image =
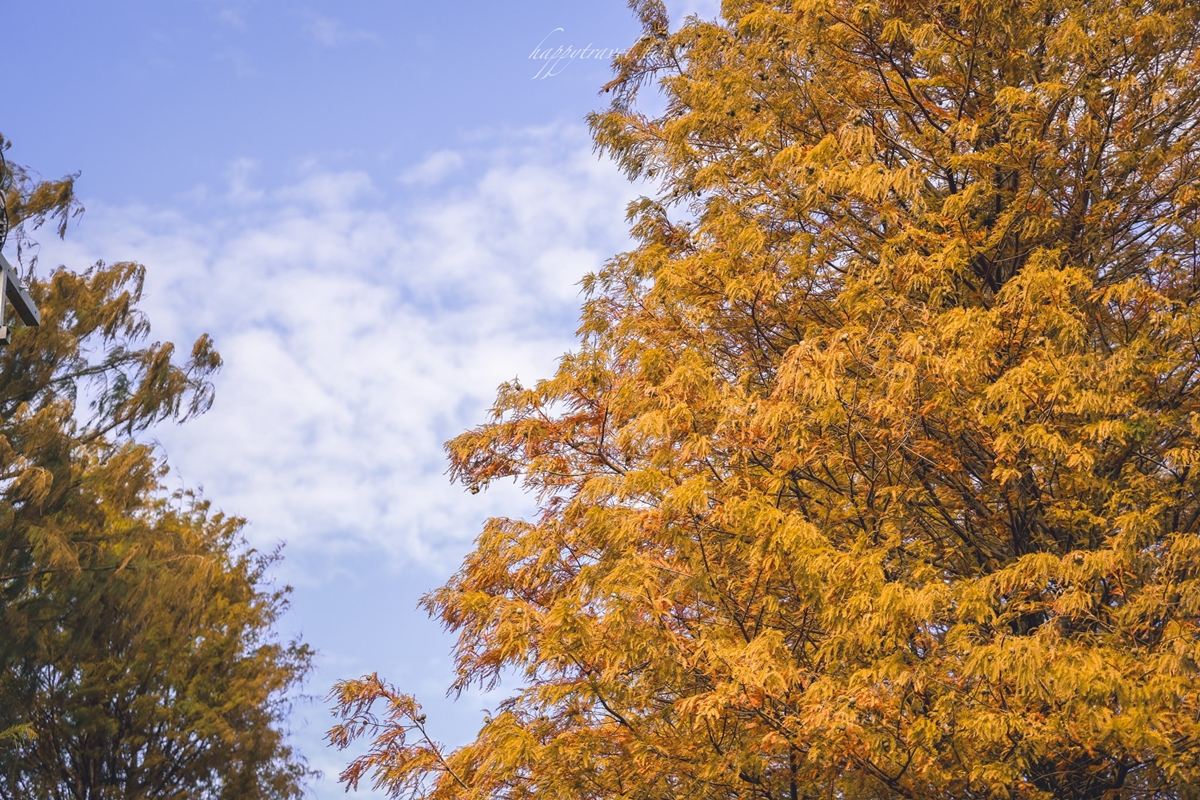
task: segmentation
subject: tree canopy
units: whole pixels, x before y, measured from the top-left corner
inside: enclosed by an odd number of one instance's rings
[[[490,421],[448,443],[453,476],[471,488],[515,476],[540,500],[534,520],[492,519],[456,575],[423,602],[458,637],[456,690],[516,673],[518,684],[469,744],[450,750],[431,741],[417,702],[374,676],[339,684],[334,743],[370,740],[342,777],[352,786],[366,776],[398,797],[469,798],[1200,798],[1200,4],[1186,0],[790,0],[724,0],[720,20],[689,19],[673,33],[659,1],[635,1],[645,34],[617,61],[610,108],[590,118],[597,147],[658,190],[629,207],[636,247],[587,277],[579,344],[549,380],[501,387]],[[639,111],[646,86],[665,97],[661,112]]]
[[[312,655],[306,644],[278,642],[272,626],[285,607],[287,589],[270,585],[266,572],[276,555],[256,553],[241,539],[242,520],[211,512],[207,502],[186,491],[166,493],[166,461],[134,435],[163,420],[183,421],[207,409],[212,401],[211,375],[222,363],[207,334],[199,338],[181,364],[171,343],[146,343],[150,324],[138,308],[145,270],[135,263],[97,264],[82,273],[59,267],[45,279],[33,278],[28,287],[41,312],[41,327],[14,329],[11,343],[0,349],[0,698],[0,798],[83,800],[150,798],[272,798],[298,797],[309,771],[285,737],[286,693],[308,673]],[[47,222],[61,233],[78,209],[72,177],[44,182],[20,167],[12,167],[6,204],[15,227],[9,241],[28,265],[36,261],[34,230]]]

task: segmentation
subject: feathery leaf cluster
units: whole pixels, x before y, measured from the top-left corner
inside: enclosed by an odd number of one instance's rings
[[[59,268],[46,280],[32,280],[29,289],[41,312],[41,327],[14,329],[11,343],[0,350],[0,699],[0,799],[121,800],[136,798],[297,798],[310,771],[287,743],[283,726],[287,692],[309,671],[312,655],[306,644],[278,642],[271,628],[286,606],[287,589],[270,586],[265,572],[277,556],[249,550],[241,536],[242,520],[210,512],[208,503],[188,492],[164,493],[165,462],[133,435],[164,419],[182,421],[207,409],[212,401],[211,375],[222,363],[206,334],[181,365],[170,343],[145,343],[150,324],[138,309],[145,269],[134,263],[97,264],[82,274]],[[5,197],[18,250],[30,263],[37,255],[32,230],[57,219],[60,230],[79,211],[71,176],[55,183],[37,180],[21,167],[13,167],[12,191]]]
[[[339,705],[350,734],[388,733],[343,776],[352,783],[369,774],[396,796],[483,798],[1185,798],[1200,797],[1200,3],[1183,0],[919,0],[725,0],[720,21],[689,20],[672,34],[660,2],[638,1],[645,35],[619,59],[611,109],[591,117],[597,144],[634,177],[658,180],[660,191],[630,207],[636,246],[587,279],[580,346],[548,381],[501,387],[491,421],[449,443],[454,477],[473,487],[514,475],[540,499],[536,520],[491,520],[458,573],[424,602],[457,636],[458,689],[516,670],[525,680],[469,745],[431,757],[429,741],[402,743],[413,712],[401,703],[392,719],[369,719],[369,700],[403,697],[387,686],[346,683]],[[638,93],[653,82],[667,99],[656,117],[638,112]]]

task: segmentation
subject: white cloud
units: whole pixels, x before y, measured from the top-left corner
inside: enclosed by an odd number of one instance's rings
[[[442,150],[430,154],[416,165],[405,170],[400,177],[400,183],[407,185],[430,185],[439,183],[462,168],[465,162],[461,154],[448,150]]]
[[[226,194],[227,201],[237,204],[246,204],[261,201],[264,195],[263,190],[251,189],[250,180],[259,165],[254,159],[240,158],[231,163],[226,172],[228,186]]]
[[[347,29],[338,19],[324,17],[311,12],[305,12],[307,20],[303,28],[314,40],[326,47],[336,47],[357,42],[367,41],[378,42],[378,35],[368,31]]]
[[[187,346],[200,332],[211,332],[225,360],[212,411],[187,425],[156,430],[175,471],[170,486],[202,486],[218,508],[250,518],[249,536],[259,548],[289,542],[277,578],[296,586],[295,608],[281,624],[285,636],[301,630],[322,655],[308,690],[321,697],[334,680],[376,670],[419,694],[442,736],[455,743],[475,729],[481,708],[495,703],[477,691],[456,704],[441,697],[452,673],[447,640],[413,608],[416,595],[438,584],[457,563],[486,516],[527,514],[532,503],[509,483],[473,496],[446,481],[442,442],[482,420],[498,383],[518,375],[527,382],[552,373],[558,356],[574,345],[580,277],[626,246],[625,205],[635,192],[611,165],[597,161],[584,130],[547,128],[504,134],[488,130],[468,149],[431,154],[412,169],[439,162],[459,168],[415,192],[398,186],[393,176],[325,170],[308,163],[288,185],[269,186],[249,160],[229,165],[225,186],[197,190],[173,209],[112,206],[86,198],[87,212],[65,242],[45,241],[39,271],[61,262],[80,269],[95,260],[138,260],[148,266],[146,307],[155,337]],[[313,787],[315,798],[344,797],[335,777],[349,757],[322,744],[330,719],[321,700],[293,712],[298,746],[327,775]],[[383,797],[362,787],[363,797]]]
[[[251,60],[244,51],[238,48],[226,48],[214,53],[213,60],[223,62],[229,66],[234,74],[240,79],[245,79],[255,77],[259,74],[253,65]]]
[[[242,31],[246,30],[246,24],[243,15],[238,11],[232,8],[222,8],[217,14],[217,19],[229,25],[238,31]]]
[[[520,513],[528,504],[514,488],[470,496],[446,481],[442,441],[481,420],[497,384],[517,375],[528,382],[551,373],[558,356],[572,346],[579,302],[577,281],[625,245],[624,206],[634,193],[611,165],[597,161],[581,129],[526,131],[501,152],[435,154],[421,164],[463,162],[472,178],[394,205],[367,174],[352,172],[314,172],[290,187],[249,189],[247,164],[233,165],[228,195],[210,194],[208,216],[91,203],[78,237],[44,249],[42,263],[85,264],[96,258],[137,260],[149,266],[147,305],[156,335],[186,345],[202,331],[211,331],[225,360],[213,411],[186,426],[158,431],[182,482],[203,485],[219,507],[251,518],[251,538],[263,545],[287,539],[290,565],[306,561],[301,554],[371,552],[382,558],[443,568],[458,557],[486,514]],[[291,575],[292,582],[327,581],[332,575]]]

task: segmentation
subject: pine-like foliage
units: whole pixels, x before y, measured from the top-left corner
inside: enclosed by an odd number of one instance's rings
[[[673,34],[658,2],[635,2],[646,33],[618,64],[613,107],[591,119],[597,143],[633,176],[659,180],[661,191],[630,209],[637,246],[588,278],[579,350],[536,387],[503,386],[491,421],[449,443],[454,475],[471,487],[515,475],[541,500],[536,520],[491,520],[458,573],[424,602],[457,635],[458,688],[514,670],[524,681],[469,744],[449,752],[426,739],[416,705],[376,679],[341,684],[336,743],[371,735],[374,746],[343,775],[352,784],[368,774],[395,795],[449,798],[946,798],[1200,798],[1200,4],[1190,0],[792,0],[725,0],[720,21],[690,20]],[[638,113],[637,90],[651,82],[666,95],[657,117]],[[371,701],[390,698],[387,715],[374,716]]]
[[[186,419],[207,409],[213,397],[209,378],[221,362],[207,335],[197,340],[186,363],[178,364],[171,343],[145,343],[150,325],[138,309],[144,271],[138,264],[99,264],[80,274],[61,268],[29,287],[43,317],[40,328],[15,328],[11,344],[0,349],[0,799],[11,800],[245,799],[298,797],[309,771],[284,736],[285,693],[308,672],[312,653],[305,644],[278,642],[271,627],[286,605],[286,590],[269,586],[264,573],[275,557],[248,550],[240,534],[242,520],[208,512],[208,504],[184,492],[170,498],[164,491],[165,462],[133,436],[158,421]],[[37,251],[30,234],[42,223],[55,223],[60,233],[77,210],[72,179],[40,181],[16,167],[7,209],[17,225],[9,244],[28,259]]]

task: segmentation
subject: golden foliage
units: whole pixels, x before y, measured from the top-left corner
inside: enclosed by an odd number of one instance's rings
[[[222,363],[207,334],[195,342],[189,359],[178,364],[171,343],[146,342],[150,324],[138,309],[145,269],[134,263],[97,264],[82,274],[60,267],[45,280],[32,280],[29,289],[42,314],[39,328],[16,326],[0,353],[0,798],[298,798],[311,771],[289,747],[283,726],[287,692],[310,670],[312,651],[300,642],[279,642],[271,629],[286,606],[287,590],[269,586],[266,573],[277,555],[254,552],[240,536],[244,521],[209,511],[208,503],[184,491],[168,497],[162,485],[167,466],[157,450],[132,436],[162,420],[183,421],[207,409],[212,401],[211,375]],[[13,191],[5,195],[19,253],[36,253],[33,230],[57,219],[59,232],[77,210],[72,179],[43,183],[14,166]]]
[[[516,475],[541,501],[535,521],[491,520],[458,573],[424,602],[458,636],[456,689],[515,670],[524,681],[471,743],[456,750],[394,750],[386,732],[346,773],[353,781],[369,771],[394,795],[442,798],[1200,798],[1200,311],[1200,5],[1182,0],[937,1],[725,0],[719,22],[690,19],[672,34],[658,2],[635,2],[646,33],[619,61],[612,108],[591,118],[597,144],[631,175],[659,180],[660,191],[629,209],[637,246],[587,278],[580,348],[536,387],[502,386],[491,421],[449,443],[453,475],[471,487]],[[372,684],[344,683],[337,703],[347,720],[396,693]],[[668,101],[658,117],[637,112],[638,89],[653,79]],[[340,745],[368,731],[340,726]]]

